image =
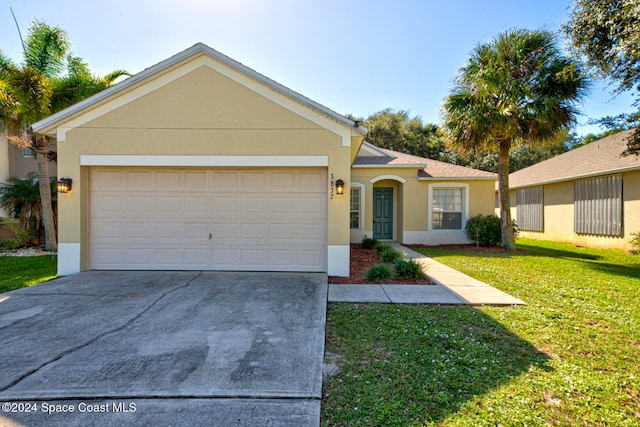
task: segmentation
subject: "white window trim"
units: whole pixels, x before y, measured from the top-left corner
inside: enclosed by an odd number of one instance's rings
[[[364,184],[357,182],[351,182],[351,187],[360,188],[360,207],[359,214],[360,212],[359,224],[359,228],[350,228],[350,230],[360,230],[360,231],[364,229],[365,207],[366,206],[365,201],[365,193],[366,187]]]
[[[456,232],[463,231],[469,218],[469,184],[454,182],[439,182],[437,183],[429,184],[428,189],[428,231],[441,232]],[[460,188],[464,189],[463,194],[464,192],[463,214],[461,228],[460,230],[433,230],[432,220],[433,206],[433,189],[445,189],[447,188],[453,188],[457,189]]]

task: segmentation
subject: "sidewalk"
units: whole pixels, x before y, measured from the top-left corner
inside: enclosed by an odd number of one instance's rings
[[[526,303],[478,280],[472,278],[458,271],[399,244],[393,244],[395,250],[407,253],[408,257],[414,259],[421,264],[424,272],[437,285],[396,285],[392,284],[350,285],[329,284],[329,302],[369,302],[419,304],[468,305],[476,306],[481,305],[509,306],[514,305],[525,305]]]

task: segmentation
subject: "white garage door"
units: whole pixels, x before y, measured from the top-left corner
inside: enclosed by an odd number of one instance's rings
[[[90,229],[90,269],[215,270],[285,271],[326,271],[327,259],[327,173],[325,169],[258,169],[236,170],[117,168],[92,168],[90,175]]]

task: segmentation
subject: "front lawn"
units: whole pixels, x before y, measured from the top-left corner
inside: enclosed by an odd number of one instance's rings
[[[529,305],[518,307],[446,307],[367,304],[333,304],[328,307],[327,328],[327,351],[335,353],[342,372],[328,380],[323,391],[322,424],[335,426],[352,425],[372,426],[413,425],[438,426],[640,426],[640,256],[628,255],[621,251],[578,248],[572,244],[518,240],[519,253],[470,253],[459,250],[415,248],[421,252],[525,301]]]
[[[26,256],[22,257],[14,256],[0,256],[0,293],[6,292],[40,283],[52,279],[56,277],[56,262],[57,257],[52,255],[44,255],[42,256]]]

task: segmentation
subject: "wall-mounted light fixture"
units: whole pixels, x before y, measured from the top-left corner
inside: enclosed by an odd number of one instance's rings
[[[344,191],[344,181],[340,179],[339,179],[335,182],[336,188],[336,194],[339,195],[343,195]]]
[[[72,179],[70,178],[60,178],[57,182],[57,189],[58,193],[67,193],[71,190],[72,186]]]

